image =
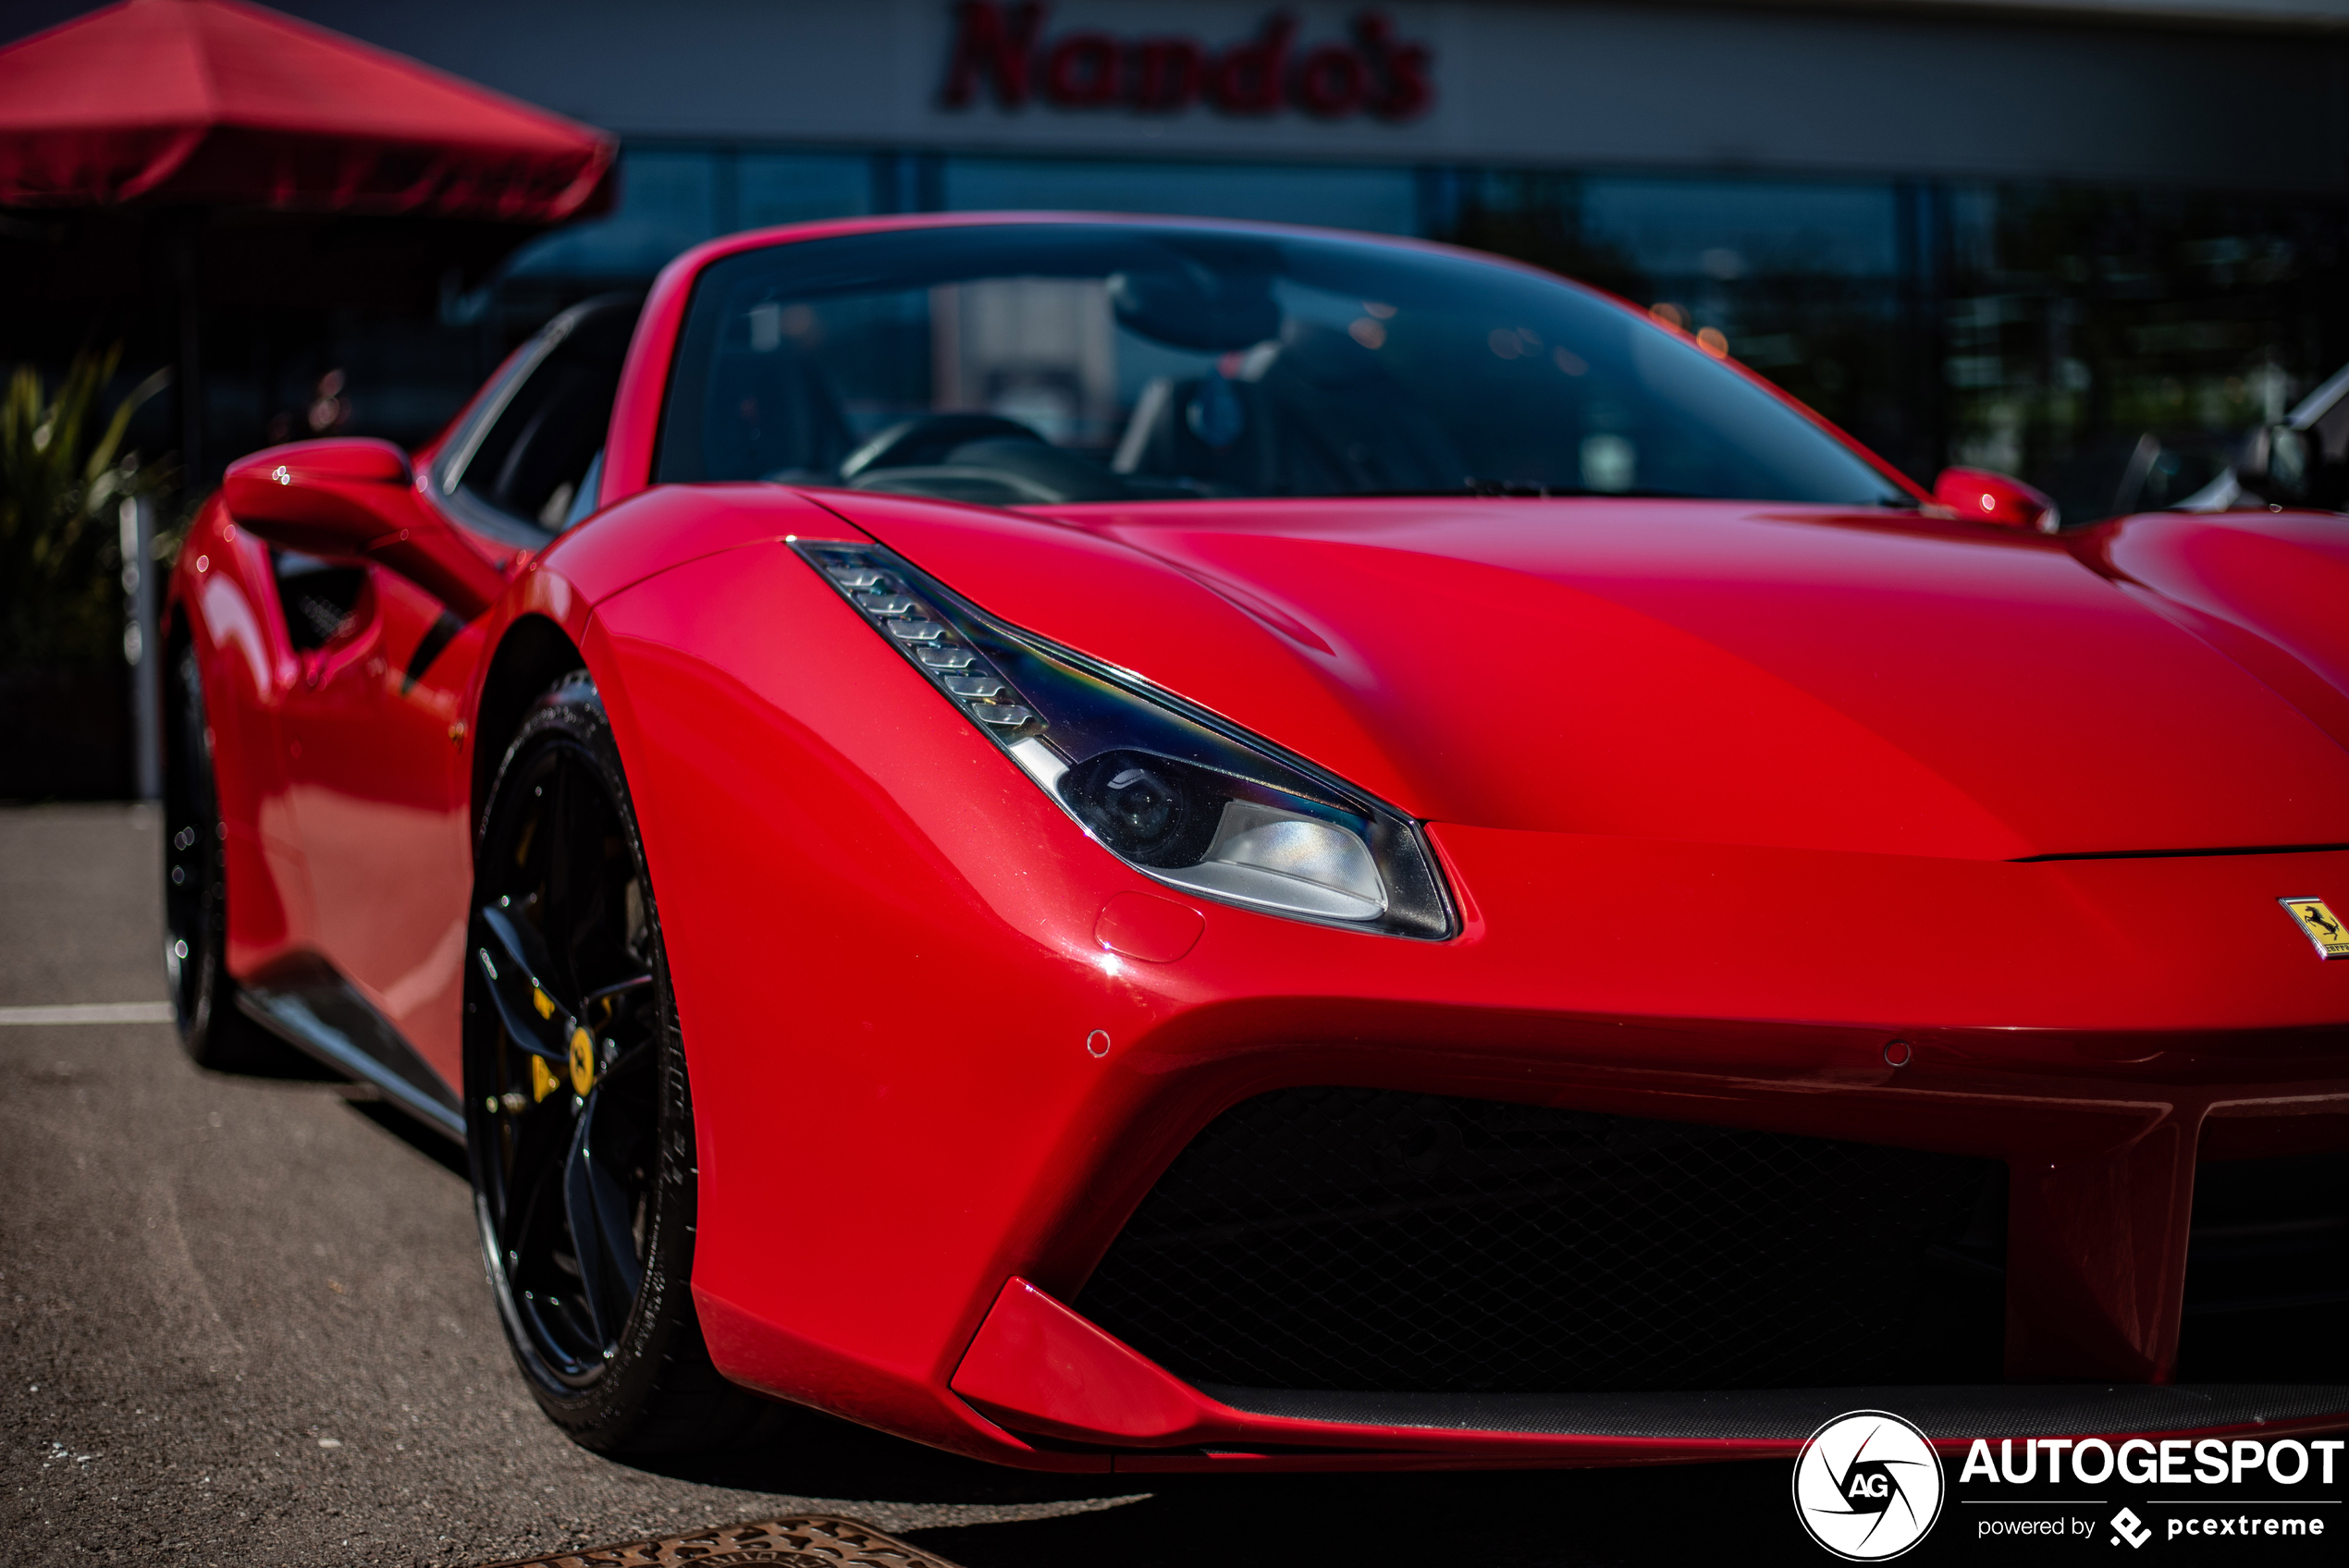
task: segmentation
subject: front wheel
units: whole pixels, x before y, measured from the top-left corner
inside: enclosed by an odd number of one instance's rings
[[[480,833],[465,980],[464,1057],[469,1154],[478,1221],[504,1330],[539,1405],[582,1446],[604,1452],[658,1452],[737,1442],[781,1407],[723,1380],[710,1363],[689,1292],[696,1192],[691,1095],[650,878],[619,756],[596,688],[583,671],[558,682],[539,699],[504,757]]]

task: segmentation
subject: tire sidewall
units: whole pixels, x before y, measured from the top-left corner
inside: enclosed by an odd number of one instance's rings
[[[182,1048],[199,1066],[231,1067],[239,1033],[228,1025],[233,989],[226,975],[227,904],[226,827],[219,807],[212,742],[200,665],[192,642],[178,642],[167,665],[164,801],[164,894],[166,917],[165,963]],[[175,841],[183,831],[194,833],[194,842],[182,851]],[[180,870],[193,886],[171,882],[172,870]],[[174,950],[179,941],[188,944],[185,955]]]

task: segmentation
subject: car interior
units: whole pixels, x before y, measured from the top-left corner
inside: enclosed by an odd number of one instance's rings
[[[712,359],[704,430],[706,472],[755,473],[773,482],[833,484],[1002,506],[1265,494],[1420,491],[1456,486],[1469,468],[1446,434],[1398,391],[1374,355],[1339,331],[1294,318],[1221,368],[1198,376],[1156,376],[1145,384],[1114,443],[1097,451],[1053,442],[1035,425],[1002,412],[949,410],[904,418],[855,445],[839,395],[812,357],[787,345],[725,344]]]

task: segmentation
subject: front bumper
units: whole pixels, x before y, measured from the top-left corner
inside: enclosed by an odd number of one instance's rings
[[[1096,924],[1113,896],[1164,894],[1092,844],[781,547],[754,546],[676,569],[601,606],[586,651],[620,735],[660,895],[695,1086],[702,1192],[695,1286],[713,1354],[739,1381],[941,1446],[1023,1465],[1593,1463],[1791,1452],[1793,1428],[1843,1390],[1747,1390],[1664,1434],[1549,1396],[1531,1430],[1399,1419],[1396,1403],[1337,1408],[1286,1390],[1237,1396],[1153,1385],[1176,1416],[1128,1430],[1014,1388],[1019,1356],[979,1357],[1012,1280],[1063,1314],[1162,1172],[1213,1117],[1255,1094],[1314,1084],[1404,1090],[1939,1152],[2003,1163],[2008,1172],[2003,1382],[1934,1397],[2007,1435],[2156,1419],[2163,1431],[2349,1421],[2342,1390],[2184,1396],[2175,1379],[2196,1159],[2349,1149],[2349,965],[2318,962],[2275,900],[2316,892],[2349,904],[2349,852],[1991,864],[1437,827],[1432,832],[1465,920],[1447,943],[1369,937],[1207,905],[1198,943],[1166,963],[1104,949]],[[1029,1337],[1081,1377],[1110,1377],[1050,1336]],[[744,626],[791,626],[790,638],[740,636]]]

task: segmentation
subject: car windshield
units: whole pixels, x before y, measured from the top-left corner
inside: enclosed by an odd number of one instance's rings
[[[717,260],[699,277],[675,355],[655,472],[658,482],[761,480],[895,491],[995,505],[1194,498],[1484,492],[1690,496],[1850,506],[1908,506],[1913,501],[1838,438],[1685,339],[1569,283],[1471,257],[1337,237],[1150,224],[1026,223],[888,231],[780,244]]]

